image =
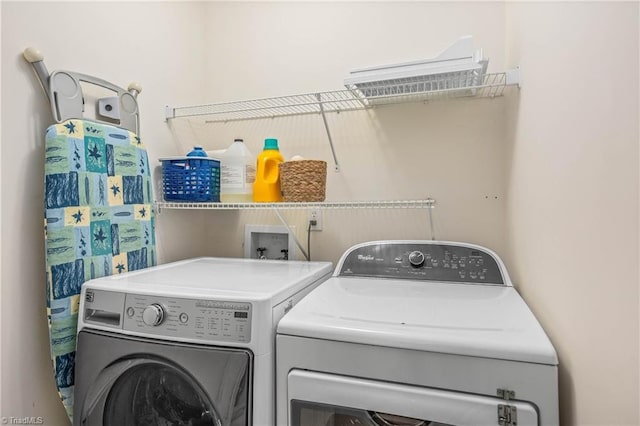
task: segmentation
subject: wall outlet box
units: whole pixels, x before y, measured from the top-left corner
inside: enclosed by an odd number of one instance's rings
[[[251,225],[247,224],[245,227],[244,250],[244,257],[252,259],[279,260],[296,260],[295,246],[293,237],[289,235],[287,228],[281,225]],[[295,227],[290,227],[294,233]]]
[[[311,221],[315,221],[315,225],[311,225],[310,231],[321,231],[322,229],[323,224],[322,209],[316,208],[312,208],[308,210],[308,223],[311,223]]]

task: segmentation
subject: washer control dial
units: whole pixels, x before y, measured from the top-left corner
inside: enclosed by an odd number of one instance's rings
[[[161,325],[165,318],[165,311],[162,305],[157,303],[153,303],[145,308],[142,315],[143,322],[147,325],[152,326],[156,326]]]
[[[412,251],[409,255],[408,260],[409,258],[409,263],[414,267],[419,267],[423,265],[425,261],[425,255],[420,251]]]

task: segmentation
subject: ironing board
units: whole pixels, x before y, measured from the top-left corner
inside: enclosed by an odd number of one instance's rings
[[[97,78],[67,71],[57,71],[49,75],[38,52],[25,51],[25,57],[33,66],[51,102],[54,119],[59,122],[48,127],[45,138],[45,181],[44,186],[47,314],[49,322],[51,355],[56,385],[68,416],[72,421],[73,405],[74,373],[79,296],[83,283],[91,279],[145,268],[156,264],[152,183],[147,153],[142,141],[133,130],[138,131],[138,113],[136,97],[141,88],[136,84],[127,91]],[[114,91],[117,96],[98,100],[98,116],[117,122],[119,126],[106,122],[82,119],[84,100],[79,81],[96,84]]]

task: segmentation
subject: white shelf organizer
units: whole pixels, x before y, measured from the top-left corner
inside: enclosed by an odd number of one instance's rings
[[[213,123],[314,114],[322,117],[332,153],[336,172],[339,171],[339,164],[326,118],[326,114],[375,108],[382,105],[417,102],[428,102],[437,100],[466,97],[475,98],[495,98],[503,95],[507,86],[519,85],[519,68],[508,71],[485,74],[480,76],[467,73],[440,74],[435,76],[420,76],[396,80],[391,83],[385,81],[370,83],[360,88],[354,84],[342,90],[240,101],[192,106],[166,107],[166,120],[193,117],[205,117],[205,123]]]
[[[354,69],[344,81],[346,89],[342,90],[195,106],[175,107],[166,106],[166,120],[183,117],[207,116],[204,122],[211,123],[312,114],[321,114],[335,164],[335,171],[339,171],[339,165],[325,113],[334,113],[372,108],[382,105],[415,102],[427,102],[441,99],[466,97],[491,98],[502,96],[506,87],[519,84],[519,69],[498,73],[487,73],[488,59],[484,58],[482,49],[475,49],[472,35],[460,38],[433,58],[414,61]]]
[[[369,109],[391,104],[425,102],[455,98],[493,98],[502,96],[507,86],[519,86],[520,78],[519,68],[497,73],[487,73],[488,60],[483,57],[482,50],[474,50],[472,36],[461,38],[433,59],[364,68],[353,70],[343,83],[347,89],[269,98],[181,107],[166,107],[166,120],[193,117],[202,117],[206,123],[214,123],[315,114],[322,117],[334,161],[335,171],[339,171],[339,164],[325,114]],[[432,239],[434,235],[432,213],[436,201],[429,198],[425,200],[391,201],[292,203],[233,204],[217,203],[158,203],[158,208],[203,209],[272,209],[287,228],[287,224],[280,214],[279,210],[318,208],[334,209],[375,208],[428,208]],[[296,239],[296,244],[304,251]]]

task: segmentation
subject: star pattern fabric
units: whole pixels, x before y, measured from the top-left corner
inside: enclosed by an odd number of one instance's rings
[[[68,415],[72,418],[77,319],[79,296],[83,283],[91,279],[145,268],[156,264],[152,183],[145,146],[138,136],[126,130],[86,120],[69,120],[63,123],[50,126],[47,130],[45,144],[45,237],[47,280],[47,307],[55,381]]]

